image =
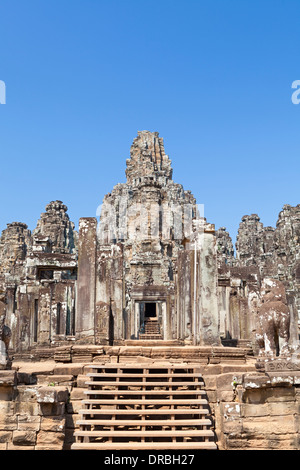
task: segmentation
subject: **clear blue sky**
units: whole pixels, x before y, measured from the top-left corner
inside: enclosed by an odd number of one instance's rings
[[[299,204],[299,153],[300,105],[291,103],[292,81],[300,79],[300,0],[78,0],[0,0],[0,79],[6,83],[6,105],[0,105],[1,206],[0,231],[11,221],[23,221],[33,230],[48,201],[60,199],[69,207],[69,216],[77,224],[81,216],[95,216],[97,207],[116,183],[125,181],[125,161],[138,130],[158,131],[164,139],[166,152],[172,160],[174,180],[193,192],[199,204],[204,204],[206,218],[217,227],[226,226],[234,240],[241,217],[246,214],[258,213],[264,225],[275,225],[279,211],[285,203]]]

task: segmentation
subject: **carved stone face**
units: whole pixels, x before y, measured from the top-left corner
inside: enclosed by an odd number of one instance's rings
[[[264,303],[272,301],[273,302],[279,301],[285,303],[286,305],[286,297],[285,288],[283,283],[277,280],[267,278],[263,280],[261,294],[263,304]]]
[[[263,295],[272,291],[272,289],[276,287],[276,282],[274,280],[267,278],[265,278],[262,283],[262,295]]]

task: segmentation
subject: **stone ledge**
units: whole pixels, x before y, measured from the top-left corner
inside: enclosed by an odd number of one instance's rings
[[[54,404],[64,402],[65,404],[68,400],[69,392],[68,393],[68,388],[63,386],[51,386],[45,387],[41,386],[43,387],[38,388],[36,392],[37,400],[38,403],[43,404]]]
[[[0,373],[0,387],[13,387],[17,385],[17,375],[16,371],[12,370],[7,371],[1,370]]]

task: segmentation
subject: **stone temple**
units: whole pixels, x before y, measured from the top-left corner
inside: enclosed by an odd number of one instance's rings
[[[215,430],[219,448],[243,448],[250,441],[246,429],[237,430],[240,420],[254,420],[254,416],[241,416],[235,407],[237,401],[244,404],[251,399],[246,376],[251,373],[255,390],[275,396],[281,386],[284,392],[293,390],[291,399],[296,407],[300,380],[299,341],[300,286],[300,204],[295,207],[286,204],[279,214],[276,228],[264,226],[257,214],[245,215],[240,223],[235,250],[230,236],[225,227],[217,228],[204,218],[203,210],[190,191],[173,181],[171,161],[165,152],[163,140],[157,132],[141,131],[134,140],[126,164],[126,183],[118,184],[104,198],[98,218],[81,217],[77,231],[67,212],[67,207],[60,201],[50,201],[32,233],[24,222],[10,222],[0,237],[0,269],[1,361],[2,373],[10,377],[4,385],[20,394],[25,375],[34,384],[39,403],[48,403],[42,386],[44,377],[69,376],[66,403],[72,401],[72,389],[80,389],[80,381],[86,364],[102,364],[163,363],[167,371],[179,363],[202,365],[208,384],[214,382],[211,388],[212,413],[216,418]],[[37,427],[30,443],[22,433],[22,428],[18,424],[7,441],[0,439],[6,449],[27,446],[38,449],[72,447],[65,434],[52,444],[43,439],[43,428]],[[279,433],[267,431],[278,444],[272,447],[299,448],[298,444],[291,444],[299,434],[296,424],[288,433],[290,441]],[[24,373],[25,364],[52,364],[49,371]],[[228,416],[231,403],[236,412],[230,417],[233,432],[224,424],[225,408]],[[79,369],[62,375],[56,367],[76,364]],[[251,448],[261,447],[254,432],[255,442]],[[220,416],[219,401],[225,407]],[[262,443],[270,438],[259,435]],[[65,420],[65,411],[59,418]],[[15,397],[8,402],[15,404]]]

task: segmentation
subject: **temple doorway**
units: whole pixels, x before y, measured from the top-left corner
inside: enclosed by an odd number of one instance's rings
[[[155,302],[145,302],[144,317],[148,319],[149,318],[157,318],[157,303]]]
[[[162,307],[161,302],[157,301],[156,302],[150,301],[143,301],[139,303],[139,339],[163,339],[162,314]]]

